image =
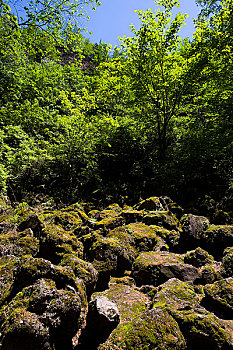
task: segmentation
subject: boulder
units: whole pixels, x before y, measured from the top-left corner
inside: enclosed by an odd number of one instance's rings
[[[210,225],[208,229],[207,230],[202,232],[200,236],[203,248],[207,250],[210,253],[217,259],[218,259],[222,258],[224,250],[229,247],[233,247],[233,226],[231,225]]]
[[[222,261],[222,263],[221,274],[225,277],[229,277],[233,276],[233,247],[225,249],[224,254]]]
[[[44,227],[44,225],[41,219],[35,214],[33,214],[29,216],[25,220],[21,221],[19,225],[18,226],[18,231],[23,231],[30,228],[33,232],[34,237],[39,238],[40,238],[42,231],[42,230]]]
[[[133,265],[133,272],[132,276],[135,280],[138,287],[144,284],[149,284],[157,286],[163,283],[169,279],[174,277],[179,279],[183,281],[195,281],[200,277],[198,269],[192,265],[184,264],[183,257],[182,255],[166,252],[148,252],[144,253],[141,253],[135,261]]]
[[[107,237],[117,238],[124,244],[128,244],[132,247],[138,252],[156,250],[160,250],[161,247],[165,247],[165,243],[157,234],[156,230],[142,223],[131,223],[133,224],[126,225],[115,229],[111,231],[107,235]]]
[[[117,276],[123,274],[125,270],[131,269],[136,253],[135,249],[128,243],[113,237],[103,237],[97,233],[93,233],[82,237],[82,241],[84,245],[84,256],[93,264],[100,274],[99,279],[101,280],[103,276],[101,276],[104,270],[113,275]]]
[[[187,252],[184,257],[184,262],[188,264],[190,264],[196,267],[200,267],[204,265],[210,264],[214,262],[214,258],[209,253],[202,249],[202,248],[199,247],[194,250]]]
[[[134,223],[137,222],[141,222],[143,218],[146,214],[147,213],[143,210],[137,210],[132,208],[128,208],[124,210],[123,210],[121,214],[121,215],[124,219],[126,224]]]
[[[64,267],[69,266],[71,267],[73,271],[75,276],[83,281],[86,289],[87,296],[89,297],[94,291],[97,283],[98,277],[98,272],[91,263],[78,258],[76,255],[72,254],[65,254],[62,259],[60,265]]]
[[[30,255],[35,256],[38,254],[39,250],[39,239],[35,237],[33,232],[31,228],[28,228],[21,232],[17,232],[16,230],[6,232],[0,235],[0,256],[13,255],[20,257],[21,256],[26,255]]]
[[[232,325],[225,322],[217,317],[200,305],[205,295],[195,293],[194,287],[189,283],[182,282],[176,279],[171,279],[159,287],[156,295],[153,301],[153,307],[156,309],[162,309],[168,312],[177,322],[186,342],[187,349],[194,350],[199,349],[204,350],[209,349],[227,349],[232,349],[233,345],[231,336],[233,328],[231,330],[227,327],[232,327]]]
[[[233,319],[233,278],[226,278],[228,279],[223,279],[212,284],[209,284],[204,287],[205,296],[202,300],[202,305],[208,310],[212,312],[219,317],[223,319]]]
[[[88,349],[89,350],[93,350],[97,348],[99,344],[105,341],[111,333],[117,326],[120,321],[120,315],[116,304],[110,301],[106,296],[96,295],[90,302],[88,307],[88,311],[86,321],[86,326],[81,336],[78,348],[80,350]]]
[[[150,299],[136,288],[134,286],[130,286],[118,283],[110,283],[108,289],[102,292],[96,293],[93,294],[92,299],[94,299],[98,296],[102,296],[106,297],[110,300],[117,305],[120,315],[120,322],[123,323],[131,320],[137,317],[147,310],[150,304]]]
[[[152,225],[150,225],[151,229],[153,229],[155,233],[165,241],[169,247],[170,251],[175,251],[175,252],[179,250],[180,236],[180,232],[176,230],[168,230],[160,226]]]
[[[164,228],[170,230],[175,230],[180,231],[180,226],[179,221],[173,213],[169,211],[159,211],[157,212],[150,212],[146,215],[144,216],[142,221],[147,225],[156,225]]]
[[[139,203],[134,206],[134,209],[139,210],[156,211],[167,210],[166,204],[164,203],[162,204],[159,197],[150,197],[149,199],[143,200]],[[165,208],[164,206],[165,204]]]
[[[74,254],[78,257],[82,259],[83,257],[83,246],[81,242],[72,232],[68,232],[61,227],[57,225],[48,224],[43,230],[41,236],[40,242],[39,257],[49,260],[55,264],[59,264],[64,254]]]
[[[207,230],[209,226],[209,221],[206,217],[202,216],[199,216],[191,214],[186,214],[184,215],[183,215],[180,221],[182,229],[181,238],[181,242],[183,247],[186,251],[197,247],[202,247],[201,234],[203,232]]]
[[[16,294],[10,302],[2,308],[0,313],[1,335],[2,349],[28,350],[35,349],[42,349],[51,350],[55,348],[59,350],[65,349],[70,350],[73,348],[72,343],[72,339],[82,326],[84,319],[84,314],[86,307],[86,301],[84,293],[74,289],[70,290],[66,289],[58,289],[57,284],[52,280],[43,278],[35,281],[35,283],[22,289],[20,293]]]
[[[186,350],[185,340],[176,321],[169,315],[169,313],[161,309],[153,309],[145,312],[136,318],[125,323],[120,324],[112,333],[111,335],[105,343],[99,346],[98,350],[111,350],[116,349],[121,350],[133,349],[142,350],[146,349],[169,350]]]

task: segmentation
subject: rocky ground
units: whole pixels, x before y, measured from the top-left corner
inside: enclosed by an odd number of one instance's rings
[[[151,197],[131,207],[113,204],[102,210],[95,209],[89,204],[77,204],[58,210],[42,205],[34,209],[24,203],[13,208],[6,198],[2,197],[0,208],[0,332],[1,349],[6,350],[97,350],[132,349],[150,350],[154,349],[223,350],[233,349],[233,225],[219,223],[211,224],[208,218],[187,213],[168,197]]]

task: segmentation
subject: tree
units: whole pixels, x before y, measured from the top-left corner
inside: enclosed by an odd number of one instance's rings
[[[137,11],[141,20],[141,28],[137,31],[133,25],[131,28],[135,36],[122,39],[122,45],[127,59],[125,66],[126,71],[131,80],[131,88],[135,93],[137,102],[143,106],[142,110],[142,114],[146,114],[144,121],[156,136],[158,144],[159,155],[163,157],[168,145],[168,132],[173,120],[177,113],[183,96],[189,74],[189,61],[185,54],[182,54],[182,45],[184,45],[178,35],[179,30],[183,24],[186,16],[178,13],[173,21],[171,11],[174,6],[179,6],[178,0],[160,0],[155,1],[156,5],[163,5],[163,10],[159,9],[154,13],[151,9],[144,11]]]

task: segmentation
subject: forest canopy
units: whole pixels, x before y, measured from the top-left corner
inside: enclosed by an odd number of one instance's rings
[[[155,0],[155,10],[137,11],[142,24],[138,30],[132,26],[132,36],[121,38],[121,48],[111,51],[106,43],[92,43],[84,37],[77,19],[83,12],[88,2],[98,7],[99,1],[31,1],[24,8],[23,12],[1,0],[0,7],[0,186],[1,194],[6,194],[14,201],[31,201],[44,196],[58,202],[71,202],[88,198],[100,200],[114,199],[123,202],[128,196],[133,200],[153,193],[171,195],[182,203],[190,203],[208,195],[218,199],[232,186],[233,155],[232,86],[232,53],[233,0],[213,1],[196,1],[200,6],[200,13],[193,38],[180,39],[179,32],[187,15],[178,13],[174,18],[171,14],[173,7],[179,5],[177,0]]]

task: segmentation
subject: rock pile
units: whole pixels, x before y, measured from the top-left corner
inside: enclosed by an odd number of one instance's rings
[[[131,207],[113,204],[102,210],[93,209],[87,204],[75,204],[60,210],[31,208],[24,203],[15,208],[0,202],[0,342],[2,350],[96,350],[131,349],[224,350],[233,349],[233,225],[211,224],[208,218],[187,213],[168,197],[151,197]]]

